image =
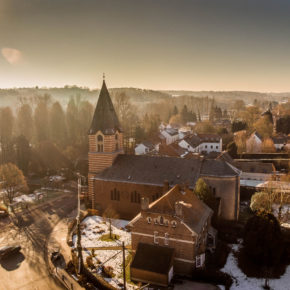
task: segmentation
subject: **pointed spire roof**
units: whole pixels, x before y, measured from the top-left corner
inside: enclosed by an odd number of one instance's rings
[[[103,134],[107,135],[114,134],[118,131],[120,132],[122,131],[120,125],[118,118],[116,113],[110,96],[106,85],[105,80],[103,80],[103,82],[98,101],[94,114],[90,129],[89,128],[89,133],[90,135],[94,134],[100,130]]]

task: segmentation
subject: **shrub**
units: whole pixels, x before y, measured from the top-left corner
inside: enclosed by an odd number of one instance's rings
[[[269,193],[265,192],[257,192],[252,196],[251,201],[250,208],[255,212],[261,210],[268,211],[266,212],[270,212],[272,211],[270,197]]]
[[[198,270],[194,270],[193,276],[191,277],[195,280],[210,283],[217,285],[225,285],[225,289],[228,290],[229,290],[232,284],[232,277],[228,274],[220,271],[210,270],[196,269]]]
[[[271,214],[266,212],[261,212],[249,219],[244,229],[244,250],[249,259],[258,265],[263,266],[274,266],[280,263],[284,249],[284,245],[283,238],[280,227],[279,223],[275,217]]]
[[[95,209],[88,209],[87,212],[87,216],[94,216],[99,215],[99,211]]]

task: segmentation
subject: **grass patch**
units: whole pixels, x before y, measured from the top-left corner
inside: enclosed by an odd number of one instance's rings
[[[112,238],[111,238],[109,233],[107,234],[105,234],[100,237],[99,240],[104,241],[109,241],[107,242],[118,240],[120,239],[120,236],[115,234],[112,234]]]
[[[132,285],[136,285],[135,283],[131,281],[130,264],[131,266],[132,256],[132,252],[130,251],[128,251],[128,254],[125,260],[126,274],[126,282],[132,284]],[[122,275],[121,273],[120,278],[123,278],[123,263],[121,264],[122,270]]]

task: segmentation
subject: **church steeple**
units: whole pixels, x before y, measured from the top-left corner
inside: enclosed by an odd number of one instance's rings
[[[96,132],[101,131],[104,135],[108,135],[115,134],[117,131],[122,132],[121,127],[116,113],[110,96],[106,85],[105,80],[103,80],[103,82],[98,101],[94,114],[93,118],[89,132],[89,135],[95,134]]]
[[[123,133],[121,129],[119,121],[106,85],[105,80],[103,82],[99,97],[89,132],[89,146],[88,159],[89,163],[88,182],[89,188],[88,193],[92,208],[96,205],[94,201],[95,183],[94,179],[96,174],[104,170],[112,165],[115,159],[119,154],[123,154]]]

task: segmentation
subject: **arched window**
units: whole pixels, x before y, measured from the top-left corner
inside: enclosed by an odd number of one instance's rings
[[[120,191],[118,191],[115,187],[114,190],[111,191],[111,200],[120,201]]]
[[[98,135],[97,138],[97,152],[103,152],[103,136],[102,135]]]
[[[171,223],[173,228],[174,226],[174,229],[177,225],[177,222],[175,221],[172,221]]]
[[[159,221],[160,225],[163,225],[164,224],[164,220],[162,216],[161,215]]]
[[[135,191],[131,192],[131,202],[134,203],[141,203],[141,198],[140,194]]]

